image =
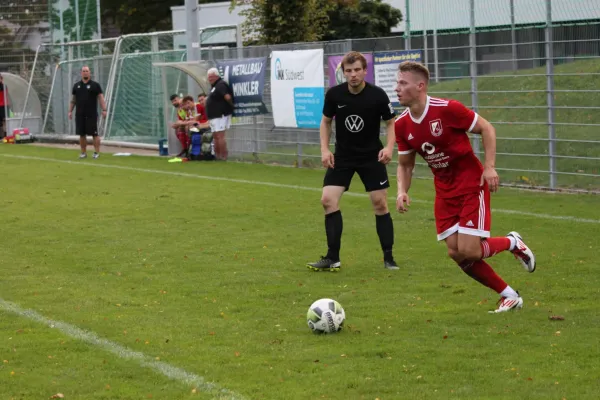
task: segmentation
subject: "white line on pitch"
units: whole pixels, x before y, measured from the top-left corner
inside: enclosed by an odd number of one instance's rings
[[[148,173],[168,175],[207,180],[247,184],[261,186],[266,186],[299,190],[321,192],[321,188],[310,187],[269,182],[222,177],[200,175],[188,173],[149,169],[97,163],[89,163],[78,161],[62,160],[40,157],[0,154],[1,156],[13,158],[34,160],[93,167],[98,167]],[[516,210],[492,208],[492,212],[499,213],[518,215],[543,219],[585,223],[600,224],[600,220],[582,218],[571,216],[565,216],[537,213]],[[348,192],[344,196],[367,197],[367,194],[361,193]],[[433,202],[425,200],[411,199],[411,202],[420,203],[433,204]],[[388,198],[395,201],[395,197]]]
[[[137,362],[138,364],[166,377],[187,385],[199,391],[213,395],[223,399],[236,400],[243,400],[244,397],[227,389],[219,387],[218,385],[207,381],[202,377],[186,371],[182,369],[161,361],[158,361],[140,352],[134,351],[116,343],[100,337],[94,333],[64,322],[49,319],[30,309],[24,309],[13,303],[4,300],[0,297],[0,309],[31,320],[36,322],[58,330],[71,338],[76,339],[107,351],[123,359]]]

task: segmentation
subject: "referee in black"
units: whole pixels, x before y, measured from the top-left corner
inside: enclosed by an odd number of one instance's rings
[[[321,201],[325,214],[325,227],[328,249],[327,255],[315,262],[308,264],[309,269],[316,271],[337,271],[340,267],[340,250],[343,225],[339,202],[344,192],[348,190],[355,172],[359,175],[373,206],[376,218],[376,227],[383,253],[384,267],[391,270],[399,269],[393,257],[394,229],[387,202],[387,190],[389,182],[386,166],[391,160],[395,143],[394,122],[395,112],[384,90],[365,81],[367,62],[364,56],[358,52],[350,52],[343,57],[342,64],[343,72],[347,82],[330,88],[326,93],[320,130],[321,153],[323,166],[327,168],[324,180]],[[336,118],[336,134],[335,155],[329,150],[332,120]],[[384,147],[379,139],[381,120],[386,121],[387,143]]]
[[[98,99],[102,110],[102,116],[106,118],[106,105],[102,89],[99,83],[92,80],[89,66],[83,66],[81,70],[82,79],[74,84],[72,91],[72,96],[69,108],[68,118],[72,119],[73,108],[76,108],[76,133],[79,137],[81,152],[79,158],[83,159],[87,157],[87,136],[93,136],[94,153],[93,158],[98,159],[100,151],[100,138],[98,135]]]

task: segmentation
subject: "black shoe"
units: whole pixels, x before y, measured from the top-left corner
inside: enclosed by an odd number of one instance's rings
[[[389,270],[399,270],[399,268],[397,264],[394,259],[389,259],[391,260],[384,260],[384,267]]]
[[[326,257],[322,257],[319,261],[307,264],[308,268],[314,271],[328,271],[335,272],[339,271],[341,264],[339,260],[335,261]]]

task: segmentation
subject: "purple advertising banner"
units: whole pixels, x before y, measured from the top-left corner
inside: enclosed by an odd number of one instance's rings
[[[329,88],[339,84],[345,82],[345,80],[341,66],[341,61],[343,58],[343,54],[338,56],[329,56],[328,59],[329,83]],[[371,53],[363,53],[367,61],[367,70],[366,81],[373,84],[375,83],[374,75],[374,71],[373,56]]]

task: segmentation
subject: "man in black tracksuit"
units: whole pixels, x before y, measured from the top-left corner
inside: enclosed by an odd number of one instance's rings
[[[82,79],[74,84],[72,91],[72,98],[69,107],[69,119],[72,119],[73,108],[76,108],[76,133],[80,138],[80,146],[81,150],[80,159],[86,158],[87,136],[92,136],[95,151],[93,158],[98,159],[100,150],[100,138],[98,135],[98,99],[102,110],[102,116],[106,118],[106,113],[107,109],[102,89],[99,83],[91,80],[91,73],[88,66],[83,66],[81,73]]]

